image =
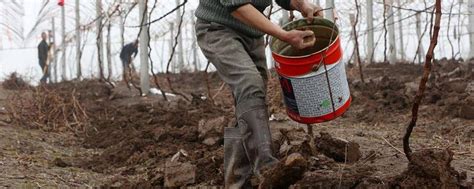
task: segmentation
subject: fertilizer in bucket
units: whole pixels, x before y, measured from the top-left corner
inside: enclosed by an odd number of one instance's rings
[[[340,45],[339,31],[336,25],[331,21],[321,18],[315,18],[310,24],[304,19],[291,22],[283,27],[286,30],[298,29],[299,30],[306,30],[310,29],[314,32],[316,39],[315,46],[301,50],[294,49],[288,44],[273,37],[271,45],[272,55],[275,61],[275,66],[280,79],[281,86],[288,115],[292,119],[298,122],[307,124],[318,123],[332,120],[342,115],[349,107],[352,99],[350,93],[345,70],[345,64],[341,62],[342,56],[342,51]]]

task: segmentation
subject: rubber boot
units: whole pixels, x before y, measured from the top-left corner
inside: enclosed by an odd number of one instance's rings
[[[250,178],[252,174],[252,170],[251,166],[244,149],[242,141],[242,137],[239,128],[225,128],[224,135],[224,165],[225,189],[253,188],[250,182]]]
[[[271,146],[271,135],[268,122],[269,116],[268,118],[267,108],[263,99],[255,99],[238,105],[236,109],[238,122],[238,126],[240,129],[243,141],[244,148],[254,172],[258,176],[260,176],[260,171],[265,168],[277,164],[278,160],[273,156]]]

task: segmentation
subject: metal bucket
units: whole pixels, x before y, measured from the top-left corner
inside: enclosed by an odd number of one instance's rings
[[[329,20],[321,18],[316,18],[309,24],[306,19],[297,20],[289,23],[282,27],[286,30],[298,29],[299,30],[306,30],[311,29],[314,33],[317,41],[313,47],[303,50],[295,50],[287,43],[275,38],[272,38],[271,45],[272,55],[275,61],[275,67],[280,74],[286,76],[300,76],[312,72],[321,62],[327,65],[338,63],[342,57],[342,52],[338,28],[334,23]]]
[[[288,24],[283,28],[287,30],[308,28],[313,30],[316,36],[316,44],[311,48],[302,51],[294,50],[288,44],[276,39],[272,39],[272,53],[275,60],[276,69],[279,76],[288,116],[292,119],[298,122],[308,124],[318,123],[332,120],[342,115],[350,106],[352,99],[350,93],[345,70],[345,65],[341,62],[342,54],[337,28],[331,21],[321,18],[317,18],[309,25],[306,20],[298,20]]]

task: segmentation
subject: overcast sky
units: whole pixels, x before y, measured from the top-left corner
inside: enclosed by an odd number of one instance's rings
[[[40,72],[37,68],[37,59],[36,46],[40,39],[40,33],[51,28],[51,18],[56,18],[57,44],[61,44],[60,37],[60,10],[56,0],[50,0],[48,7],[52,8],[47,13],[49,18],[33,30],[32,37],[24,41],[12,38],[12,33],[0,26],[0,79],[12,71],[20,72],[24,75],[29,75],[33,78],[39,77]],[[451,48],[448,39],[448,35],[453,43],[453,47],[458,53],[458,46],[457,39],[454,39],[454,28],[461,33],[461,52],[464,58],[468,55],[469,50],[467,33],[468,19],[468,9],[465,3],[461,8],[460,27],[458,27],[458,15],[452,16],[450,29],[448,33],[448,16],[443,16],[439,43],[436,53],[437,57],[451,56]],[[152,55],[157,63],[157,70],[164,69],[158,64],[167,60],[169,56],[170,23],[177,23],[176,14],[173,14],[151,26],[152,43],[154,48]],[[341,0],[336,0],[336,9],[340,19],[337,23],[342,31],[341,36],[343,45],[345,62],[351,57],[353,50],[349,14],[354,12],[353,1]],[[15,0],[21,4],[25,15],[8,19],[0,16],[0,22],[23,26],[23,37],[27,37],[38,17],[38,13],[43,0]],[[418,39],[416,35],[414,11],[402,10],[403,25],[404,47],[407,59],[412,60],[418,44]],[[191,11],[197,7],[198,0],[189,0],[187,5],[183,28],[184,49],[187,61],[191,61],[192,57],[193,28],[191,20],[192,16]],[[374,4],[375,31],[375,39],[378,44],[375,56],[376,60],[382,60],[384,47],[382,20],[383,9],[381,4],[382,0],[376,0]],[[83,40],[87,38],[87,45],[84,53],[83,60],[86,64],[94,65],[96,60],[94,25],[88,34],[83,36]],[[81,24],[89,23],[96,17],[95,8],[95,0],[81,0]],[[74,0],[66,0],[66,32],[73,38],[75,25]],[[366,34],[365,1],[361,1],[361,14],[358,29],[360,36],[360,46],[362,55],[365,56],[366,52],[365,44]],[[158,0],[158,5],[151,18],[156,19],[176,6],[176,2]],[[112,27],[112,39],[114,56],[120,49],[119,40],[118,20],[114,20]],[[415,10],[424,10],[424,1],[412,1],[405,5],[402,0],[403,7]],[[136,37],[138,32],[137,28],[126,27],[125,41],[133,41]],[[127,21],[126,26],[135,26],[138,22],[138,6],[130,15]],[[458,13],[457,0],[443,0],[443,12],[447,13],[450,9],[451,2],[456,2],[453,12]],[[73,62],[75,55],[73,51],[74,41],[72,40],[68,45],[67,58],[68,62]],[[13,0],[0,0],[0,12],[4,11]],[[398,47],[400,35],[398,31],[400,18],[396,16],[396,39]],[[427,50],[429,39],[426,35],[422,42]],[[94,71],[93,66],[85,66],[85,73]],[[104,0],[104,9],[115,0]],[[271,18],[274,22],[278,21],[280,14],[276,14]],[[424,22],[429,14],[423,12],[422,19]],[[114,64],[119,65],[119,60],[114,58]],[[200,53],[201,62],[207,62]],[[427,1],[428,6],[432,4],[435,0]],[[150,0],[149,7],[151,8],[154,1]],[[120,73],[120,68],[116,68],[116,72]],[[271,65],[271,59],[269,55],[269,65]],[[74,65],[69,65],[73,71]],[[321,7],[326,7],[323,3]]]

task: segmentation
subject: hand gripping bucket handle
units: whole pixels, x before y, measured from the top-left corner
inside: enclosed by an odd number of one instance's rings
[[[334,23],[329,20],[321,18],[314,18],[312,22],[308,23],[307,19],[302,19],[291,22],[282,27],[286,30],[291,30],[295,29],[300,30],[311,30],[315,33],[316,41],[314,46],[310,48],[302,50],[295,50],[287,43],[275,38],[272,38],[271,45],[272,55],[275,61],[277,71],[282,75],[291,77],[294,76],[299,76],[310,73],[316,67],[321,66],[317,64],[323,63],[329,65],[339,62],[342,57],[341,43],[339,36],[339,30],[335,23]]]

